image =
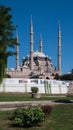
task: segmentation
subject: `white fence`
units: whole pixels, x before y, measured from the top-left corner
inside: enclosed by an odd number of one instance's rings
[[[34,86],[36,87],[37,86],[39,90],[39,93],[46,94],[44,93],[49,94],[65,94],[69,91],[68,90],[69,83],[67,83],[64,81],[51,80],[39,79],[27,79],[17,78],[19,79],[10,78],[8,79],[7,77],[6,80],[5,78],[0,86],[0,92],[27,92],[25,93],[31,92],[31,87]]]

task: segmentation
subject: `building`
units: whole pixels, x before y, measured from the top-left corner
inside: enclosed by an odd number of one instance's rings
[[[7,70],[7,74],[11,76],[13,78],[40,78],[45,79],[45,78],[49,79],[53,79],[54,77],[57,73],[60,74],[61,74],[61,34],[60,25],[59,23],[58,32],[58,69],[56,69],[56,67],[52,64],[52,60],[51,59],[48,55],[46,56],[43,52],[43,47],[42,38],[40,38],[40,51],[36,50],[34,53],[33,44],[34,46],[33,35],[33,28],[32,19],[31,17],[30,28],[30,50],[29,55],[28,55],[24,58],[22,59],[22,63],[23,64],[19,65],[19,47],[17,44],[16,49],[16,69],[9,69]],[[17,33],[17,43],[18,41],[18,31]]]

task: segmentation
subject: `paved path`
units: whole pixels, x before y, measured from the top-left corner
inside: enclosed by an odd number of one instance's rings
[[[57,105],[64,104],[68,104],[68,103],[64,103],[56,102],[49,100],[51,101],[19,101],[5,102],[0,102],[0,110],[11,110],[16,108],[19,107],[33,106],[38,105]],[[70,104],[71,103],[69,103],[69,104]],[[72,102],[72,104],[73,104],[73,103]]]
[[[0,102],[0,110],[9,110],[14,109],[18,107],[30,106],[31,104],[32,106],[39,105],[55,105],[60,103],[56,103],[53,101],[14,101],[12,102]]]

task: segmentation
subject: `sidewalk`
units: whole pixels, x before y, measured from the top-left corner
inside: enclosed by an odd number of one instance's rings
[[[45,100],[41,101],[19,101],[5,102],[0,102],[0,110],[10,110],[15,109],[19,107],[24,107],[31,106],[42,105],[40,106],[45,105],[55,105],[66,104],[64,105],[69,104],[73,104],[73,100],[72,99],[72,103],[64,102],[66,103],[62,102],[57,102],[53,100],[52,102],[52,100],[48,101],[43,101]]]
[[[12,102],[0,102],[0,110],[11,110],[16,108],[19,107],[33,106],[38,105],[55,105],[60,103],[56,103],[53,101],[14,101]]]

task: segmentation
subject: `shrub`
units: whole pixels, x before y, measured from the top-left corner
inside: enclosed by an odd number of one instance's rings
[[[38,88],[36,87],[31,87],[32,94],[33,93],[37,93],[38,92]]]
[[[5,78],[10,78],[12,77],[8,74],[5,74]]]
[[[24,109],[22,108],[18,108],[20,109],[16,109],[10,116],[11,121],[12,119],[12,124],[15,126],[23,126],[23,115]]]
[[[48,115],[49,116],[52,109],[52,107],[48,105],[43,105],[45,106],[41,106],[42,110],[47,118]]]
[[[40,106],[29,106],[31,107],[23,108],[16,109],[12,115],[12,119],[11,117],[12,121],[12,124],[15,126],[25,127],[23,126],[27,127],[39,125],[39,123],[43,122],[45,117],[45,115]]]

